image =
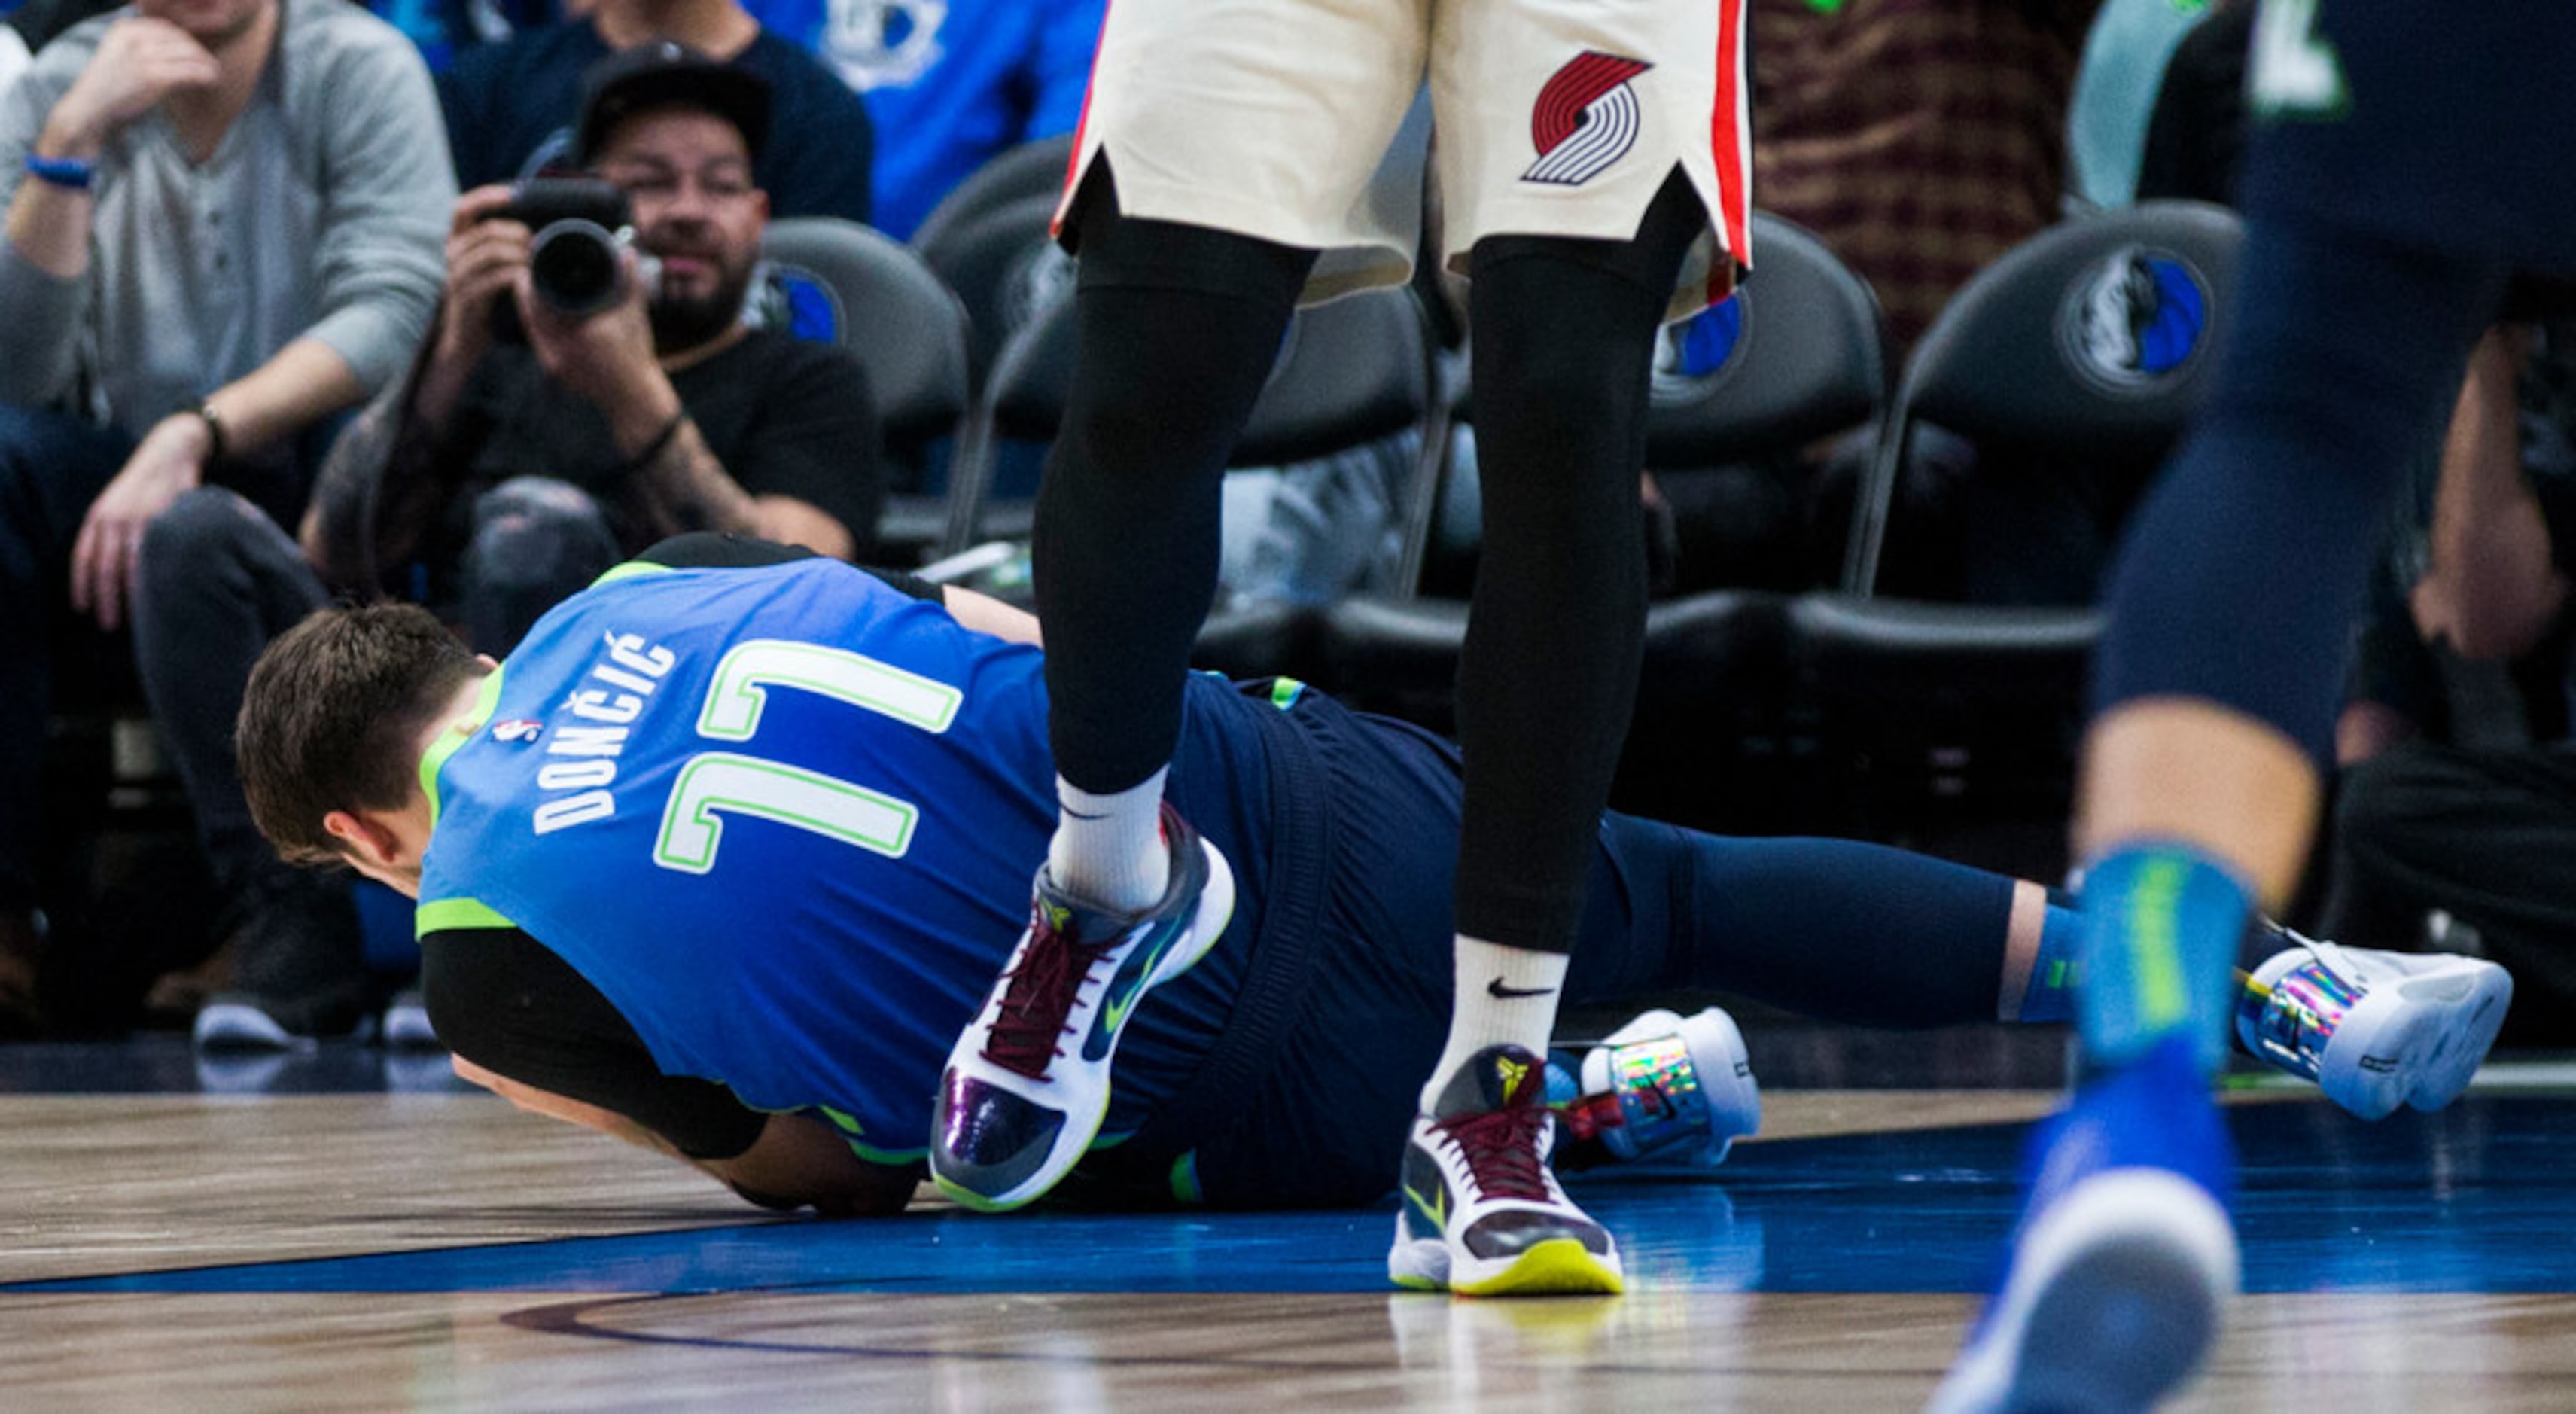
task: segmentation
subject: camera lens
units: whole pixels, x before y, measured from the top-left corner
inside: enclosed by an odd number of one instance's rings
[[[571,219],[551,223],[536,234],[530,255],[531,286],[539,299],[561,314],[577,317],[594,313],[614,303],[619,295],[621,244],[616,236],[591,221]]]

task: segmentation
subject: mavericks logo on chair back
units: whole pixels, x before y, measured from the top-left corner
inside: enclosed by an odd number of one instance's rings
[[[1650,388],[1651,402],[1660,408],[1688,404],[1706,396],[1736,364],[1736,355],[1744,340],[1749,312],[1741,292],[1706,309],[1687,320],[1664,326],[1658,334]]]
[[[2181,378],[2199,352],[2209,320],[2211,302],[2207,280],[2185,260],[2167,251],[2133,245],[2111,252],[2072,281],[2058,319],[2059,349],[2080,380],[2093,389],[2117,397],[2149,397],[2165,391]]]

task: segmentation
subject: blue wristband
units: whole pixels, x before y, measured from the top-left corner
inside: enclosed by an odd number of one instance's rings
[[[96,172],[95,164],[88,160],[73,158],[46,158],[30,151],[25,160],[25,168],[29,175],[47,184],[68,190],[85,191],[91,188]]]

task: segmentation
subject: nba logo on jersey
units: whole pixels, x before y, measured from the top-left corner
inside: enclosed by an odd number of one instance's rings
[[[490,736],[497,741],[523,744],[535,741],[542,733],[542,723],[521,717],[495,723],[490,729]]]
[[[1587,51],[1557,71],[1543,87],[1532,112],[1532,139],[1540,157],[1522,176],[1522,180],[1550,185],[1578,186],[1607,169],[1634,147],[1642,124],[1641,105],[1629,81],[1653,66],[1643,61]]]
[[[2181,374],[2198,351],[2209,316],[2210,297],[2205,281],[2191,266],[2168,252],[2133,246],[2112,253],[2073,280],[2058,322],[2061,350],[2081,380],[2113,395],[2145,396],[2162,390]]]

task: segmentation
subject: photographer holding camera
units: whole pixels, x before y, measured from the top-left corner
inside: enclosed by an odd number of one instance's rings
[[[374,1006],[346,884],[283,871],[252,828],[232,761],[229,727],[259,649],[336,591],[422,600],[482,652],[502,655],[546,607],[647,545],[686,529],[753,534],[849,559],[868,545],[884,495],[873,402],[862,365],[846,351],[742,324],[768,208],[749,174],[770,122],[765,83],[675,44],[619,51],[590,73],[579,130],[583,161],[597,179],[477,188],[454,204],[443,307],[409,378],[371,403],[332,446],[295,542],[216,497],[184,497],[150,534],[137,613],[149,696],[165,724],[218,879],[243,891],[233,937],[236,995],[214,997],[196,1019],[200,1045],[280,1045],[353,1026]],[[203,979],[165,978],[164,1003],[220,983],[220,959]]]

